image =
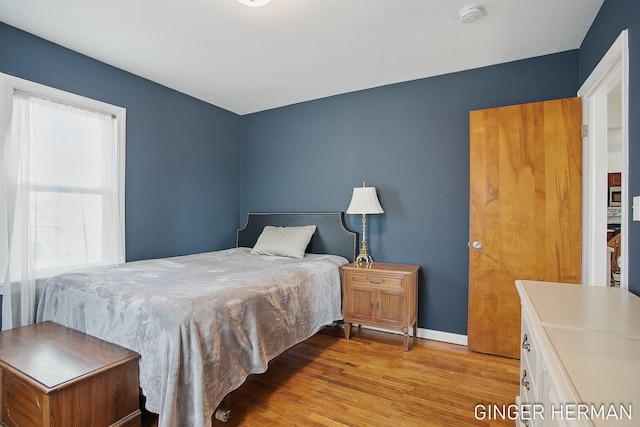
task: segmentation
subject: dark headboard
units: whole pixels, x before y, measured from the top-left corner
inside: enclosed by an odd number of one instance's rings
[[[319,254],[333,254],[342,256],[354,262],[358,247],[358,234],[347,229],[344,223],[344,212],[324,212],[322,213],[248,213],[246,225],[237,231],[236,247],[253,247],[264,227],[268,225],[275,226],[291,226],[316,225],[317,228],[307,248],[307,252]]]

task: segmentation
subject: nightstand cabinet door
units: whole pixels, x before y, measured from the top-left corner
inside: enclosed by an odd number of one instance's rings
[[[401,331],[404,335],[405,352],[408,350],[408,330],[412,325],[414,338],[417,331],[417,273],[420,266],[414,265],[383,263],[374,262],[371,266],[360,266],[356,264],[350,264],[343,267],[343,301],[345,332],[345,338],[349,340],[352,323]]]
[[[366,322],[370,322],[374,320],[374,309],[375,289],[369,286],[352,285],[348,289],[349,295],[344,297],[350,304],[349,314],[352,319]]]
[[[404,294],[402,288],[391,288],[387,289],[381,289],[377,290],[376,300],[377,306],[377,318],[376,320],[383,324],[402,327],[404,318]]]

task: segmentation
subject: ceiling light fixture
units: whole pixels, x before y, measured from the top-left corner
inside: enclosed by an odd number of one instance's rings
[[[241,3],[248,6],[253,7],[260,7],[270,3],[271,0],[237,0]]]
[[[466,6],[460,10],[459,15],[460,22],[465,23],[471,23],[475,21],[484,15],[485,11],[483,6],[479,4],[474,4]]]

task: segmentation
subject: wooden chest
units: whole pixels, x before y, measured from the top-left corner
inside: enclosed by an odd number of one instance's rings
[[[1,381],[0,404],[1,410],[0,421],[8,427],[104,427],[109,426],[132,427],[141,425],[141,412],[139,408],[138,353],[50,322],[44,322],[0,332],[0,371]]]

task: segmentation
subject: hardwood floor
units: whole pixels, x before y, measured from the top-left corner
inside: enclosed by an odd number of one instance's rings
[[[495,405],[501,408],[513,404],[519,387],[519,361],[467,351],[466,347],[422,339],[416,339],[408,352],[403,351],[402,336],[363,329],[354,328],[350,342],[345,340],[341,328],[327,328],[308,340],[296,346],[273,361],[265,374],[251,376],[240,388],[231,394],[231,419],[225,423],[214,421],[215,427],[314,426],[336,427],[419,426],[515,426],[515,421],[507,419],[489,420],[476,418],[476,404],[482,409]],[[145,414],[142,427],[154,427],[157,422],[153,415]]]

